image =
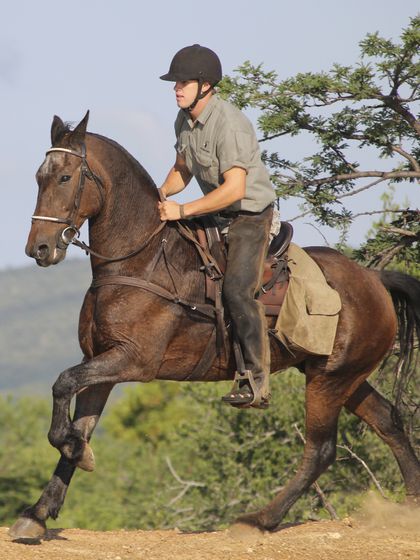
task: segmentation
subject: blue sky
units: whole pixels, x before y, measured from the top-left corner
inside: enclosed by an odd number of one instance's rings
[[[407,0],[398,3],[388,0],[353,1],[345,3],[328,0],[291,2],[268,0],[264,2],[228,1],[143,2],[132,0],[73,0],[67,3],[48,0],[16,0],[0,5],[0,80],[2,133],[0,137],[0,192],[3,212],[0,222],[1,268],[27,265],[31,261],[23,254],[36,199],[35,173],[49,145],[49,133],[53,115],[57,114],[67,121],[79,121],[88,108],[91,112],[89,129],[117,140],[141,162],[158,184],[162,182],[174,158],[173,122],[177,111],[170,83],[159,81],[158,76],[166,71],[173,54],[185,45],[198,42],[214,49],[220,56],[226,74],[248,59],[276,71],[282,79],[299,72],[328,70],[334,62],[353,64],[358,58],[358,42],[369,32],[378,31],[386,37],[396,38],[418,10],[418,1]],[[309,225],[298,221],[295,225],[297,243],[324,245],[321,235]],[[353,226],[349,241],[355,245],[362,240],[368,225],[365,220]],[[380,190],[368,194],[357,209],[378,209]],[[400,201],[408,195],[413,206],[420,205],[419,188],[401,187]],[[283,144],[286,158],[295,159],[303,146]],[[294,203],[283,203],[282,217],[287,220],[296,214]],[[185,201],[199,195],[195,186],[182,195]],[[335,231],[322,230],[330,244],[335,241]],[[74,247],[69,255],[81,256]]]

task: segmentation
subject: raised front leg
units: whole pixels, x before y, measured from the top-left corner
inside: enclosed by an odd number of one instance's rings
[[[70,461],[90,470],[91,459],[86,435],[89,431],[82,419],[84,414],[83,395],[87,388],[100,385],[110,387],[119,382],[133,380],[134,375],[127,363],[127,356],[119,349],[114,348],[88,361],[64,371],[58,378],[53,387],[53,409],[51,426],[48,436],[50,443],[61,451],[62,455]],[[70,404],[73,396],[81,390],[79,401],[78,418],[72,423],[70,416]],[[95,424],[95,417],[100,415],[102,408],[91,415],[86,421]],[[90,403],[92,398],[92,392],[88,393]],[[98,403],[104,403],[98,395]]]
[[[8,532],[13,539],[24,539],[39,540],[45,535],[46,527],[46,520],[50,517],[56,519],[64,501],[67,490],[76,467],[74,461],[70,462],[67,458],[61,457],[52,477],[45,488],[36,504],[24,511]],[[84,441],[88,442],[97,423],[112,388],[110,384],[105,384],[87,388],[77,395],[74,422],[76,428],[82,435]]]

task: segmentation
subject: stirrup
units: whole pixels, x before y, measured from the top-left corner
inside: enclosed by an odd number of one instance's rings
[[[256,383],[254,376],[251,370],[245,370],[242,372],[236,371],[235,374],[233,386],[229,393],[222,397],[222,401],[233,406],[240,408],[247,408],[251,407],[264,409],[268,408],[270,395],[263,396],[262,393],[263,387],[259,388]]]

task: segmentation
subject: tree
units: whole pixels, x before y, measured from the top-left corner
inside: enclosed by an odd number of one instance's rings
[[[359,215],[381,213],[383,209],[354,214],[344,206],[346,197],[354,196],[383,182],[398,184],[403,181],[414,183],[420,181],[420,120],[416,110],[420,97],[419,77],[420,73],[420,16],[416,16],[402,33],[399,44],[381,37],[376,33],[369,34],[360,42],[361,58],[353,67],[335,64],[329,72],[302,73],[280,82],[274,71],[265,71],[261,64],[256,66],[247,61],[236,70],[237,77],[225,77],[221,85],[221,94],[241,108],[250,108],[259,110],[258,126],[262,133],[260,140],[263,144],[283,136],[309,135],[317,145],[313,154],[300,161],[293,161],[267,149],[263,150],[263,159],[271,171],[272,179],[280,198],[301,197],[303,210],[301,216],[312,214],[319,223],[346,231],[353,220]],[[420,215],[418,209],[393,209],[394,214],[401,214],[400,228],[415,233],[404,238],[404,247],[419,242],[418,224]],[[354,159],[355,148],[372,152],[387,164],[379,164],[377,169],[367,169]]]

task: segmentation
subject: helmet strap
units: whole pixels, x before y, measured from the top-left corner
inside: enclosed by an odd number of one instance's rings
[[[213,88],[213,86],[210,87],[207,91],[203,92],[202,91],[203,83],[204,83],[202,78],[198,78],[198,88],[196,96],[194,100],[190,106],[185,109],[185,111],[191,112],[195,107],[200,99],[201,99],[208,95]]]

